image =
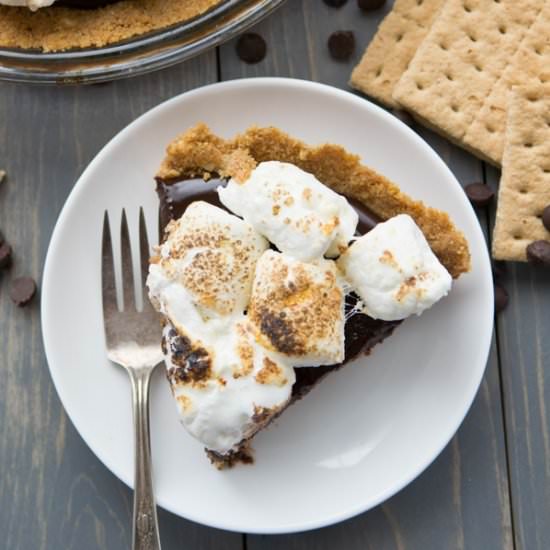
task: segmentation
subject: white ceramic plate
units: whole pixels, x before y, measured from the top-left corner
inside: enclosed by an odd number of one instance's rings
[[[220,135],[229,137],[253,124],[274,125],[310,143],[335,142],[360,155],[363,161],[398,183],[405,192],[449,213],[468,238],[471,247],[473,271],[456,282],[450,295],[421,317],[408,320],[369,357],[361,358],[327,379],[303,401],[289,408],[276,424],[255,438],[256,464],[219,472],[209,464],[200,445],[181,428],[167,383],[160,368],[152,388],[152,442],[157,503],[176,514],[207,525],[243,532],[276,533],[304,530],[335,523],[373,507],[405,486],[433,461],[458,428],[475,396],[486,364],[492,328],[493,298],[489,259],[483,236],[473,211],[453,175],[433,150],[416,134],[392,116],[367,101],[331,87],[304,81],[271,78],[241,80],[208,86],[179,96],[149,111],[121,132],[99,153],[76,184],[58,220],[48,252],[43,283],[42,319],[45,347],[52,377],[65,409],[82,437],[103,463],[129,486],[133,481],[133,467],[130,387],[125,373],[105,360],[100,293],[100,241],[104,209],[117,219],[124,206],[135,230],[139,205],[145,206],[150,229],[155,225],[157,201],[152,180],[169,141],[198,121],[205,121]]]

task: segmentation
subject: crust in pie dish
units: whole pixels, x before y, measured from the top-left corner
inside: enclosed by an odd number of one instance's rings
[[[335,191],[360,202],[382,219],[388,219],[402,213],[409,214],[421,229],[435,254],[454,279],[470,270],[470,255],[467,242],[462,232],[456,228],[446,213],[414,200],[405,194],[392,182],[372,169],[361,164],[358,156],[347,152],[343,147],[332,144],[309,146],[274,127],[253,127],[232,139],[225,140],[213,134],[207,126],[201,123],[192,128],[174,140],[168,147],[156,178],[164,181],[177,180],[189,177],[203,177],[207,180],[213,172],[225,178],[233,177],[239,181],[245,181],[258,163],[273,160],[291,163],[312,174],[320,181]]]
[[[0,6],[0,47],[44,50],[45,52],[100,47],[122,41],[174,25],[193,18],[205,12],[222,0],[187,0],[183,1],[161,0],[121,0],[120,2],[93,9],[78,9],[67,7],[52,6],[33,12],[25,7]]]

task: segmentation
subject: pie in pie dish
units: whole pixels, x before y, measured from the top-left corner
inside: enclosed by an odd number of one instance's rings
[[[163,348],[169,381],[184,427],[205,446],[211,461],[220,468],[251,460],[250,440],[294,402],[308,394],[328,373],[338,370],[360,353],[369,353],[374,346],[387,338],[406,317],[420,314],[450,292],[453,280],[470,269],[470,255],[464,235],[454,226],[447,214],[408,197],[386,178],[360,163],[358,157],[333,144],[310,147],[275,128],[252,128],[228,141],[215,135],[201,123],[171,142],[156,178],[163,230],[162,242],[151,262],[147,284],[151,301],[161,315],[163,326]]]
[[[19,48],[27,50],[41,50],[46,52],[101,47],[120,42],[179,24],[204,14],[223,0],[187,0],[183,1],[161,0],[0,0],[0,48]]]

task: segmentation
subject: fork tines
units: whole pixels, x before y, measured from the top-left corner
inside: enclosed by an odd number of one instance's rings
[[[108,211],[105,211],[103,224],[102,247],[102,291],[104,315],[112,314],[116,311],[126,311],[132,306],[137,309],[137,305],[136,296],[141,296],[144,309],[150,306],[144,292],[145,282],[147,277],[149,262],[149,246],[144,211],[142,206],[139,211],[139,259],[140,273],[134,276],[132,253],[126,210],[122,210],[120,229],[121,278],[121,286],[122,302],[117,307],[117,290],[110,222]]]

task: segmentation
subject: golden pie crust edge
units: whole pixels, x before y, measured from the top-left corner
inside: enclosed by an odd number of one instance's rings
[[[167,181],[199,176],[207,178],[212,171],[223,177],[233,177],[243,182],[258,163],[273,160],[291,163],[314,175],[323,183],[337,192],[359,201],[384,220],[402,213],[409,214],[422,230],[435,254],[455,279],[471,269],[471,259],[468,244],[464,235],[452,222],[446,213],[414,200],[405,194],[390,180],[368,167],[361,164],[358,156],[347,152],[343,147],[329,143],[318,146],[310,146],[273,127],[252,127],[232,139],[226,140],[217,136],[202,122],[178,137],[168,145],[165,157],[157,174],[157,178]]]
[[[122,0],[116,3],[97,8],[85,9],[53,6],[42,8],[34,13],[25,7],[0,6],[0,47],[43,50],[45,52],[100,47],[124,41],[136,36],[160,30],[197,17],[221,2],[223,0],[187,0],[183,1],[165,0]]]

